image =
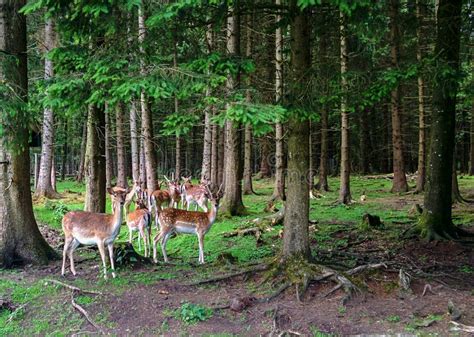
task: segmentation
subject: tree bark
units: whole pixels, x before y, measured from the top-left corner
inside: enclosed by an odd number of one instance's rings
[[[218,185],[225,184],[224,170],[226,158],[225,157],[225,147],[226,145],[225,128],[220,128],[219,126],[218,131],[218,148],[217,177]]]
[[[90,105],[88,116],[88,128],[85,165],[87,171],[86,178],[86,188],[85,211],[105,213],[106,189],[106,169],[105,146],[105,112],[103,108],[92,105]]]
[[[244,176],[243,194],[250,195],[254,193],[253,189],[252,178],[252,131],[250,125],[245,125],[244,152],[244,169],[243,178]]]
[[[359,141],[360,153],[360,166],[359,164],[360,173],[364,175],[368,174],[370,170],[370,159],[369,154],[370,140],[369,136],[370,130],[368,118],[368,108],[363,108],[359,111],[360,131]]]
[[[54,188],[51,182],[51,176],[52,164],[54,153],[54,116],[52,108],[48,107],[45,107],[43,115],[42,140],[42,148],[41,153],[39,178],[36,187],[35,196],[38,197],[43,196],[49,198],[58,198],[60,196]],[[47,19],[45,27],[45,54],[47,53],[55,47],[55,31],[53,19]],[[45,67],[44,78],[47,83],[54,75],[54,70],[52,61],[45,55]]]
[[[470,133],[470,162],[469,175],[473,176],[474,174],[474,102],[473,102],[471,110],[471,114]]]
[[[116,108],[116,131],[117,153],[117,185],[124,188],[128,188],[127,173],[126,163],[127,161],[127,157],[125,149],[125,106],[123,102],[119,102]]]
[[[250,195],[254,193],[253,189],[252,178],[252,130],[250,125],[246,125],[244,133],[244,160],[243,183],[243,194]],[[251,28],[253,25],[252,15],[251,14],[247,16],[246,39],[246,57],[251,59],[252,55],[252,37]],[[246,84],[247,88],[246,93],[246,102],[250,104],[252,100],[250,88],[252,84],[252,79],[250,73],[246,78]]]
[[[152,115],[150,110],[149,103],[144,91],[142,89],[141,96],[141,100],[142,134],[144,141],[145,164],[146,170],[146,174],[147,190],[154,190],[157,188],[156,171],[156,157],[153,140],[153,128]],[[145,18],[144,11],[144,3],[142,0],[139,9],[138,19],[139,29],[138,28],[141,58],[140,65],[141,75],[146,76],[146,70],[144,42],[146,34]]]
[[[349,118],[347,108],[347,96],[348,88],[347,75],[348,59],[346,27],[346,19],[341,10],[340,15],[340,55],[341,77],[341,91],[342,91],[340,108],[341,110],[341,163],[339,201],[340,203],[351,204],[350,179],[350,154],[349,143],[350,145],[349,136]]]
[[[141,187],[142,189],[146,189],[147,185],[147,179],[146,181],[147,176],[146,171],[145,158],[144,141],[143,137],[140,137],[139,157],[140,161],[139,165],[140,171],[140,177]]]
[[[418,169],[417,167],[418,174],[416,184],[416,192],[420,192],[424,191],[424,188],[426,176],[426,170],[425,163],[426,157],[425,150],[426,146],[425,123],[424,90],[424,81],[423,74],[420,72],[417,79],[418,85],[418,96],[419,128],[418,161]],[[423,44],[424,46],[423,30],[424,23],[423,21],[425,13],[424,7],[427,4],[422,0],[416,0],[417,34],[417,61],[421,66],[423,59]]]
[[[175,139],[176,140],[175,147],[175,177],[178,178],[181,176],[182,172],[181,173],[181,169],[182,155],[181,157],[182,149],[182,145],[181,147],[182,140],[180,136],[176,136]]]
[[[221,213],[232,215],[241,215],[247,213],[242,201],[242,187],[241,178],[242,172],[240,142],[241,138],[238,124],[228,119],[225,126],[226,132],[225,167],[224,173],[225,187],[225,193],[221,205]],[[240,54],[240,26],[239,1],[237,0],[232,7],[229,7],[229,15],[227,19],[227,53],[232,58],[237,58]],[[230,74],[227,78],[226,86],[228,99],[230,100],[235,90],[239,87],[240,81],[240,74],[237,74],[235,78]]]
[[[216,186],[218,185],[218,148],[219,140],[218,131],[218,127],[216,124],[212,124],[211,128],[212,132],[211,154],[211,168],[210,173],[211,185]]]
[[[7,55],[0,67],[0,81],[8,85],[12,91],[9,99],[14,99],[20,107],[14,114],[6,115],[4,111],[0,113],[0,123],[4,129],[0,142],[0,267],[10,267],[20,264],[45,264],[56,256],[55,252],[49,246],[41,235],[34,217],[30,187],[29,130],[25,122],[28,118],[26,107],[28,89],[27,64],[26,17],[18,11],[25,5],[25,1],[0,0],[0,49]]]
[[[267,178],[271,177],[270,156],[270,146],[269,139],[265,136],[263,136],[260,141],[260,152],[261,156],[260,161],[260,168],[259,177],[262,178]]]
[[[461,12],[462,0],[440,0],[437,16],[437,36],[434,55],[436,55],[435,67],[438,71],[434,79],[433,98],[433,108],[431,120],[431,136],[428,168],[424,198],[424,211],[418,224],[423,236],[429,239],[457,237],[457,230],[452,221],[452,197],[453,161],[455,130],[456,98],[458,87],[459,56],[460,42]]]
[[[285,200],[285,187],[284,164],[284,135],[283,124],[278,120],[275,125],[275,182],[272,200]],[[283,40],[282,31],[279,25],[281,20],[281,15],[276,15],[276,19],[277,27],[275,31],[275,103],[280,105],[283,95],[283,56],[282,52]],[[281,5],[281,0],[276,0],[275,2],[276,6]]]
[[[212,171],[214,155],[215,157],[216,153],[212,151],[214,151],[214,143],[215,139],[213,136],[214,127],[211,123],[211,118],[213,110],[213,106],[211,105],[206,108],[204,112],[205,113],[204,130],[203,158],[202,164],[201,175],[201,181],[210,181],[214,184],[216,183],[216,179],[212,176],[215,171]],[[206,32],[206,38],[208,49],[208,53],[211,54],[213,50],[214,39],[213,36],[212,26],[210,24]],[[207,87],[206,94],[207,97],[211,96],[211,89]]]
[[[68,130],[68,123],[67,118],[64,122],[64,131],[65,137],[62,151],[61,166],[61,180],[64,181],[66,176],[67,167],[67,160],[69,148],[68,143],[68,139],[69,135]]]
[[[398,83],[391,93],[391,99],[390,103],[392,120],[392,136],[393,158],[393,172],[394,174],[393,183],[391,191],[395,193],[408,191],[408,186],[405,173],[405,168],[403,152],[403,146],[400,101],[400,88]],[[398,69],[399,67],[399,50],[400,46],[399,27],[399,12],[400,0],[390,0],[390,31],[391,53],[391,65],[393,70]]]
[[[80,153],[79,166],[76,178],[77,183],[78,182],[83,182],[84,176],[84,172],[85,154],[86,150],[87,134],[87,127],[88,111],[86,114],[86,120],[83,124],[82,137],[81,142]]]
[[[309,123],[308,119],[302,120],[301,116],[292,116],[288,123],[287,135],[288,139],[288,184],[285,211],[283,241],[283,259],[297,258],[310,259],[311,255],[309,245],[308,227],[309,211],[309,184],[308,180],[309,160]],[[310,44],[311,27],[309,23],[311,13],[307,9],[303,11],[298,8],[296,0],[290,1],[290,7],[294,14],[291,19],[291,80],[290,103],[303,109],[307,107],[308,99],[305,89],[309,80],[309,71],[311,67]]]
[[[112,182],[114,175],[112,155],[111,146],[112,148],[111,141],[111,123],[110,110],[106,107],[105,116],[105,161],[106,165],[105,168],[106,184],[106,188],[112,187]]]
[[[137,113],[136,102],[132,101],[130,109],[130,128],[131,144],[130,142],[131,149],[132,169],[132,173],[133,181],[136,182],[140,181],[140,172],[139,143],[139,139],[137,123]]]

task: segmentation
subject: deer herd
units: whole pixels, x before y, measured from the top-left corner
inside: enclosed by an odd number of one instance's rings
[[[62,275],[65,274],[66,260],[69,256],[71,274],[76,275],[73,256],[73,252],[80,244],[97,246],[101,257],[104,270],[104,278],[107,278],[106,255],[105,249],[107,246],[112,272],[112,276],[115,277],[114,257],[113,244],[119,233],[124,219],[128,227],[130,244],[132,244],[134,232],[138,232],[138,246],[140,250],[143,242],[145,258],[151,256],[151,228],[153,219],[159,232],[153,240],[153,260],[157,264],[157,243],[160,243],[164,261],[168,262],[166,251],[166,243],[173,233],[195,234],[198,238],[199,248],[199,263],[204,264],[204,237],[216,220],[220,199],[222,195],[222,184],[218,190],[213,192],[208,182],[205,181],[193,186],[190,177],[184,177],[182,183],[175,179],[170,180],[165,176],[168,189],[162,189],[162,182],[157,190],[152,191],[141,188],[141,182],[136,181],[131,188],[113,187],[106,190],[111,195],[112,214],[77,211],[68,212],[63,218],[62,223],[65,239],[63,252]],[[135,203],[135,210],[130,211],[131,203]],[[195,205],[195,211],[190,210],[191,205]],[[198,212],[198,206],[203,210]],[[208,200],[211,205],[208,209]],[[179,209],[180,203],[183,209]]]

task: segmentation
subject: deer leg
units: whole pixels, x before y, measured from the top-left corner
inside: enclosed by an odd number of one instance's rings
[[[160,233],[156,235],[153,241],[153,257],[154,263],[157,263],[157,251],[156,246],[158,241],[161,241],[162,232],[160,232]]]
[[[148,251],[148,257],[152,256],[151,255],[151,223],[148,223],[147,226],[147,235]]]
[[[200,264],[204,264],[204,251],[203,253],[204,247],[204,235],[201,233],[197,233],[199,246],[199,262]]]
[[[139,239],[141,235],[144,245],[144,256],[147,257],[147,250],[146,237],[144,232],[143,223],[140,223],[139,228],[138,226],[139,232]],[[140,245],[140,239],[139,240],[139,247]],[[140,248],[139,248],[140,250],[142,249]]]
[[[138,246],[140,252],[141,249],[141,234],[140,227],[138,227]]]
[[[63,251],[63,258],[61,275],[64,276],[65,274],[65,269],[66,259],[70,244],[74,240],[73,237],[65,237],[65,239]]]
[[[70,269],[74,276],[76,273],[74,262],[73,255],[74,250],[78,247],[80,243],[75,239],[73,239],[69,248]]]
[[[129,233],[129,243],[132,244],[133,235],[132,231],[133,232],[131,227],[128,227]]]
[[[166,252],[166,245],[169,238],[171,234],[171,232],[167,232],[163,237],[161,243],[162,252],[164,260],[164,262],[168,263],[168,258]]]
[[[109,253],[109,255],[110,263],[112,271],[112,275],[114,279],[116,277],[114,263],[114,257],[113,246],[113,242],[107,245]]]
[[[107,279],[107,270],[105,256],[105,248],[104,241],[99,241],[97,244],[99,250],[103,265],[104,271],[104,278]]]

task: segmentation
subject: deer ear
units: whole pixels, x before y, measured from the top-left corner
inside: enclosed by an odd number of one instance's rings
[[[115,193],[113,189],[109,187],[108,189],[107,187],[107,192],[112,195],[115,195]]]

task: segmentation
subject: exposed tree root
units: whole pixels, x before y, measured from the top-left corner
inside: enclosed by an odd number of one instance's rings
[[[47,279],[44,281],[54,283],[61,286],[71,290],[71,305],[84,316],[87,321],[102,334],[105,334],[104,330],[93,321],[90,317],[87,311],[75,301],[75,298],[74,298],[76,294],[85,293],[91,294],[102,295],[102,293],[100,292],[85,290],[83,290],[79,288],[59,281],[52,279]]]
[[[222,281],[231,278],[242,275],[249,274],[247,273],[259,272],[267,270],[270,267],[267,265],[263,265],[259,264],[261,265],[257,265],[245,270],[232,273],[228,274],[221,275],[211,278],[201,280],[184,284],[184,285],[188,286],[192,286]]]
[[[293,258],[286,261],[282,261],[278,259],[269,264],[262,264],[254,266],[248,269],[228,274],[218,276],[185,284],[191,286],[222,281],[231,278],[251,273],[266,272],[262,280],[257,286],[260,287],[264,284],[278,285],[271,295],[254,300],[255,303],[266,303],[272,301],[288,289],[294,287],[297,300],[302,303],[305,294],[310,284],[323,281],[329,279],[336,283],[336,286],[323,296],[326,297],[332,294],[338,290],[343,289],[345,293],[342,303],[344,304],[352,298],[352,296],[360,291],[352,282],[349,277],[368,270],[377,269],[382,267],[387,268],[387,265],[383,263],[378,263],[363,265],[348,270],[344,273],[340,273],[333,269],[325,266],[311,263],[302,258]],[[229,308],[230,305],[218,306],[222,309]]]

